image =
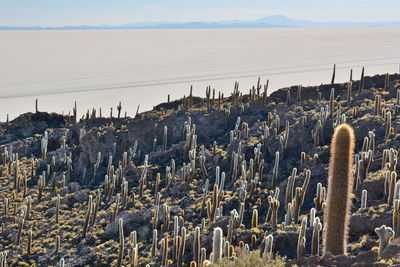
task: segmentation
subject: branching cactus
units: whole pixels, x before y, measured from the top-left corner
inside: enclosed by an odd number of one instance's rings
[[[280,204],[279,200],[273,198],[270,204],[272,209],[271,216],[272,227],[275,229],[278,224],[278,211]]]
[[[274,239],[272,235],[271,234],[265,237],[264,236],[265,249],[264,247],[263,257],[266,261],[270,262],[272,259],[272,255],[273,241]]]
[[[295,223],[297,223],[299,219],[300,213],[301,208],[304,202],[305,196],[310,179],[311,173],[310,169],[309,171],[308,169],[305,174],[305,178],[302,187],[297,187],[295,193],[295,197],[294,199],[295,201],[293,206],[294,210],[294,219]]]
[[[279,152],[278,150],[275,154],[275,160],[273,169],[272,180],[272,185],[274,189],[275,189],[277,185],[277,181],[279,172]]]
[[[319,255],[320,234],[320,232],[322,229],[322,223],[321,225],[320,220],[318,217],[314,219],[313,225],[312,240],[312,244],[311,255]]]
[[[349,216],[351,205],[351,197],[353,182],[353,156],[355,143],[354,132],[352,128],[347,124],[343,124],[336,128],[332,139],[331,154],[329,169],[328,186],[328,191],[324,222],[325,223],[324,232],[324,244],[325,252],[329,252],[335,255],[345,254],[346,250]]]
[[[301,223],[301,226],[299,230],[298,240],[297,249],[297,257],[300,258],[304,256],[305,256],[305,247],[306,239],[307,221],[307,217],[304,217]]]
[[[179,244],[178,257],[177,265],[178,267],[182,267],[183,265],[183,260],[186,244],[186,229],[187,228],[183,227],[181,229],[181,236]]]
[[[288,204],[292,202],[293,197],[294,193],[294,187],[295,181],[297,177],[297,168],[293,168],[291,176],[288,177],[288,180],[286,188],[285,199],[285,209],[288,210]]]
[[[374,104],[374,115],[376,116],[380,116],[381,112],[381,106],[382,108],[381,99],[381,95],[377,94],[375,95]]]
[[[207,201],[207,212],[210,222],[214,222],[216,215],[217,208],[219,207],[220,199],[218,191],[218,185],[216,184],[214,184],[213,193],[212,204],[211,201]]]
[[[120,101],[118,107],[117,105],[118,114],[118,118],[120,118],[120,116],[122,108],[121,102]]]
[[[132,231],[130,234],[130,244],[129,255],[130,263],[131,267],[135,267],[138,263],[138,248],[137,237],[137,233],[136,231]]]
[[[379,246],[378,257],[381,257],[382,253],[393,237],[395,233],[394,232],[391,228],[384,225],[380,226],[382,227],[376,228],[375,227],[375,231],[378,236],[380,241]]]
[[[88,207],[87,210],[83,227],[83,236],[85,239],[88,230],[90,219],[92,211],[92,197],[93,196],[89,195]]]
[[[310,211],[310,215],[309,224],[310,228],[312,228],[314,224],[314,221],[316,217],[316,210],[315,208],[311,208]]]
[[[389,111],[385,113],[385,123],[386,127],[385,136],[385,141],[387,142],[392,134],[393,134],[394,129],[393,131],[391,120],[392,120],[392,113]]]

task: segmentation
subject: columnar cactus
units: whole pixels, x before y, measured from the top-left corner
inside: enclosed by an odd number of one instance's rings
[[[60,241],[60,236],[58,235],[56,235],[55,240],[55,245],[54,254],[55,254],[59,253],[60,249],[60,244],[61,246]]]
[[[137,237],[137,233],[136,231],[132,231],[130,234],[130,250],[129,255],[130,263],[131,267],[135,267],[138,263],[138,248]]]
[[[256,209],[254,209],[252,215],[252,228],[256,228],[254,229],[258,228],[258,210]]]
[[[319,255],[320,234],[320,232],[322,229],[322,223],[321,225],[320,220],[318,217],[314,219],[313,225],[312,240],[312,244],[311,255]]]
[[[101,193],[100,189],[97,190],[96,201],[94,205],[93,204],[93,208],[90,224],[91,226],[95,224],[97,216],[97,214],[101,201]]]
[[[44,135],[41,140],[41,148],[42,158],[43,160],[46,159],[47,155],[48,137],[48,134],[46,130],[44,133]]]
[[[154,229],[153,232],[152,246],[151,249],[151,257],[154,257],[156,255],[157,251],[157,229]]]
[[[389,243],[390,241],[393,237],[395,233],[394,232],[391,228],[384,225],[380,226],[382,227],[376,228],[375,227],[375,231],[379,238],[380,242],[379,244],[378,257],[381,257],[383,251]]]
[[[273,198],[271,201],[271,204],[270,204],[272,208],[271,217],[272,227],[275,228],[278,224],[278,211],[280,204],[279,200]]]
[[[335,109],[334,111],[335,105],[334,107],[335,91],[333,87],[331,90],[329,104],[329,115],[332,119],[333,117],[334,113]]]
[[[59,219],[60,207],[60,196],[58,193],[56,201],[56,207],[55,218],[55,222],[58,223],[59,223]]]
[[[297,187],[295,191],[295,198],[292,200],[296,200],[293,202],[294,214],[294,221],[297,223],[298,220],[300,215],[300,211],[302,206],[304,202],[305,196],[310,179],[311,173],[310,169],[309,171],[308,169],[305,174],[305,178],[302,187]]]
[[[168,260],[168,242],[166,242],[166,240],[167,236],[166,236],[162,239],[161,240],[161,266],[166,266],[166,264]]]
[[[118,222],[119,230],[119,247],[118,254],[117,267],[121,267],[122,266],[122,262],[124,257],[124,237],[123,224],[123,220],[121,217]]]
[[[316,219],[316,210],[315,208],[311,208],[310,211],[310,215],[309,224],[310,228],[312,228],[314,224],[314,220]]]
[[[362,92],[364,88],[364,66],[362,69],[361,76],[360,80],[359,85],[358,95],[360,95]]]
[[[381,106],[382,108],[381,101],[381,95],[377,94],[375,95],[374,104],[374,115],[376,116],[380,116],[381,112]]]
[[[392,115],[390,111],[386,112],[385,115],[386,128],[385,135],[385,141],[388,141],[393,131],[392,124],[391,125]]]
[[[291,176],[288,177],[288,180],[286,188],[285,199],[285,209],[288,210],[288,204],[292,202],[293,197],[294,193],[294,187],[295,181],[297,177],[297,168],[293,168]]]
[[[21,239],[23,227],[24,227],[25,219],[25,215],[26,211],[23,209],[19,215],[17,217],[18,229],[16,242],[16,246],[20,246]]]
[[[210,222],[214,222],[216,215],[217,208],[219,207],[220,199],[219,195],[218,184],[214,184],[213,193],[213,195],[212,204],[211,201],[207,201],[207,212]]]
[[[348,81],[347,92],[347,100],[349,103],[352,99],[352,93],[353,81],[352,83],[351,78],[349,83]]]
[[[90,219],[92,211],[92,197],[93,196],[89,195],[88,205],[88,209],[87,210],[83,227],[83,236],[85,239],[88,230]]]
[[[299,231],[297,249],[297,257],[300,258],[304,256],[305,256],[305,247],[306,239],[307,221],[307,217],[304,217],[301,223],[301,226]]]
[[[367,208],[367,192],[368,194],[367,190],[363,190],[362,192],[361,201],[361,205],[360,209],[363,210]]]
[[[30,256],[32,251],[32,230],[28,230],[28,234],[27,249],[27,255]]]
[[[223,233],[221,228],[218,227],[214,229],[213,236],[212,256],[212,262],[217,264],[222,257],[222,253],[223,237]]]
[[[349,215],[351,204],[351,195],[353,183],[353,157],[355,142],[353,129],[348,124],[343,124],[336,128],[332,139],[331,156],[329,169],[328,186],[328,191],[325,217],[324,222],[326,226],[324,228],[324,244],[325,252],[329,252],[335,255],[344,254],[346,249]]]
[[[333,85],[335,82],[336,66],[336,64],[334,64],[333,72],[332,75],[331,84]]]
[[[279,172],[279,152],[278,150],[275,154],[275,160],[273,169],[272,180],[272,185],[273,189],[275,189],[277,185],[277,181]]]
[[[271,234],[269,235],[264,237],[265,249],[264,247],[263,257],[266,261],[270,262],[272,259],[272,255],[273,241],[274,239],[272,235]]]
[[[193,247],[193,252],[194,262],[198,265],[196,266],[200,266],[201,249],[200,236],[200,231],[201,231],[199,227],[196,227],[194,232]]]
[[[393,210],[393,214],[392,221],[393,229],[395,233],[394,239],[400,236],[400,199],[399,201],[398,199],[394,201]]]
[[[118,114],[118,118],[120,118],[120,116],[122,108],[121,102],[120,101],[118,107],[117,105]]]
[[[183,265],[183,258],[186,245],[186,229],[187,228],[183,227],[181,229],[181,238],[179,243],[178,256],[177,266],[180,267],[184,266]]]
[[[166,126],[164,126],[163,139],[163,149],[166,150],[167,148],[168,132],[168,127]]]
[[[397,178],[397,173],[395,172],[391,172],[388,181],[388,204],[391,205],[392,205],[394,200],[395,190]]]

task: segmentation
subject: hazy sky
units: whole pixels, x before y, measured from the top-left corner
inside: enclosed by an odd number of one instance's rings
[[[126,24],[141,21],[202,21],[239,20],[249,20],[271,15],[282,14],[297,19],[305,19],[319,21],[392,21],[399,20],[400,0],[395,0],[0,0],[0,26],[32,26],[36,25],[47,26],[78,25],[97,25],[104,24],[113,25]]]

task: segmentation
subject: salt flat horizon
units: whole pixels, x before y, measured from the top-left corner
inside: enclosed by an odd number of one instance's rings
[[[280,29],[255,29],[159,30],[67,31],[0,31],[0,121],[4,121],[8,113],[11,119],[22,113],[34,111],[35,98],[39,98],[39,110],[51,112],[69,113],[76,99],[80,115],[85,113],[88,108],[102,108],[103,115],[108,115],[110,107],[116,107],[121,100],[124,111],[133,117],[139,104],[140,111],[149,110],[155,105],[166,101],[168,93],[173,100],[188,94],[192,84],[195,95],[205,96],[205,88],[209,85],[227,96],[231,91],[235,81],[239,81],[241,90],[246,93],[260,75],[263,84],[269,79],[269,93],[283,87],[300,84],[306,86],[330,82],[333,64],[337,65],[336,82],[348,81],[350,69],[353,69],[353,78],[358,80],[363,65],[367,75],[399,72],[400,54],[400,27],[377,27],[379,28]]]

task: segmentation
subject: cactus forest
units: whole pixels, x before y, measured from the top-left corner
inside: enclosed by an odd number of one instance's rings
[[[156,106],[150,111],[127,114],[123,109],[130,102],[122,97],[112,110],[80,110],[78,98],[68,114],[46,113],[40,106],[40,98],[34,103],[36,110],[0,124],[0,266],[175,266],[179,267],[228,266],[388,266],[400,264],[400,182],[396,175],[400,144],[400,74],[390,74],[370,76],[352,77],[345,83],[335,83],[335,68],[327,84],[305,87],[298,85],[269,92],[267,79],[259,78],[252,88],[243,88],[236,81],[229,95],[211,87],[205,88],[204,95],[195,96],[189,87],[186,95],[176,100],[166,96],[167,101]]]

